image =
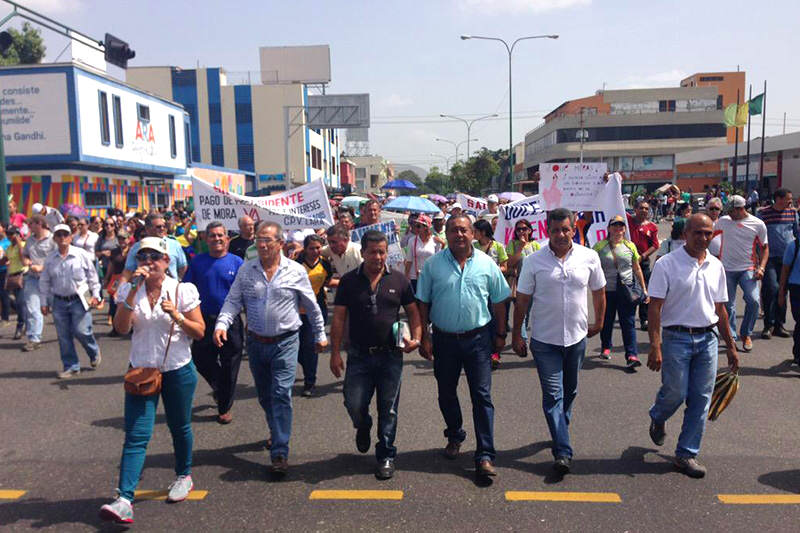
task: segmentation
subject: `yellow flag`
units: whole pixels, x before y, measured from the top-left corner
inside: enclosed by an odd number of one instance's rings
[[[738,127],[742,127],[746,125],[748,119],[749,113],[749,102],[745,102],[744,104],[739,105],[737,110],[735,124]]]

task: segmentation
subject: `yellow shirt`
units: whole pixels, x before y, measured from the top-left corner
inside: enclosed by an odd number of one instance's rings
[[[6,255],[9,261],[7,271],[10,275],[17,274],[21,272],[27,271],[27,267],[22,264],[21,251],[25,244],[22,240],[19,245],[10,245],[6,251]]]

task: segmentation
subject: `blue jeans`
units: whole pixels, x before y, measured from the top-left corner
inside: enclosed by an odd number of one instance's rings
[[[462,368],[466,375],[472,403],[472,411],[477,443],[474,458],[476,462],[487,459],[494,460],[495,454],[493,435],[493,425],[494,409],[491,398],[491,354],[493,350],[491,333],[488,327],[484,327],[473,335],[460,338],[452,337],[433,331],[434,373],[438,388],[438,401],[446,426],[444,433],[449,442],[463,442],[466,438],[460,406],[457,394],[457,388]]]
[[[247,341],[247,350],[250,368],[257,389],[259,402],[265,413],[267,423],[271,432],[272,444],[270,452],[272,460],[279,456],[288,458],[292,419],[292,400],[291,395],[298,359],[299,335],[295,333],[272,345],[258,342],[249,334]]]
[[[396,433],[398,408],[403,365],[403,356],[400,350],[369,355],[353,347],[348,353],[344,384],[344,404],[355,428],[372,428],[372,419],[369,414],[369,406],[374,392],[377,392],[378,440],[375,449],[377,461],[396,457],[396,449],[394,442]]]
[[[637,341],[636,337],[635,320],[636,307],[627,300],[622,291],[617,290],[613,291],[606,291],[606,309],[604,319],[604,324],[601,334],[601,343],[602,349],[612,349],[612,335],[615,319],[618,313],[621,328],[626,358],[631,355],[638,355]]]
[[[709,408],[717,370],[718,348],[718,339],[715,333],[692,334],[664,329],[662,333],[662,364],[661,373],[662,383],[650,412],[650,416],[656,423],[665,423],[685,401],[686,405],[683,423],[675,453],[677,457],[692,458],[698,454]]]
[[[759,305],[759,294],[758,281],[754,279],[754,275],[753,271],[725,271],[727,284],[728,300],[726,307],[729,317],[729,321],[731,333],[734,340],[738,339],[736,331],[735,297],[737,285],[742,288],[745,305],[745,310],[743,319],[739,330],[739,334],[742,338],[751,336],[758,315]]]
[[[80,370],[80,365],[73,338],[77,339],[86,351],[91,361],[95,360],[99,353],[99,348],[93,334],[92,321],[92,313],[84,309],[80,300],[66,301],[55,297],[53,301],[52,311],[58,338],[60,354],[64,370]]]
[[[315,340],[312,326],[307,314],[300,314],[302,324],[299,333],[299,344],[298,361],[302,368],[305,386],[313,386],[316,382],[318,363],[318,354],[315,347]]]
[[[777,298],[779,286],[779,280],[783,264],[781,258],[768,258],[762,283],[763,298],[764,322],[764,329],[770,329],[774,327],[783,327],[786,320],[786,308],[778,306]]]
[[[173,442],[176,475],[191,475],[193,438],[191,422],[193,396],[198,380],[194,365],[191,361],[179,369],[162,373],[162,389],[160,395],[163,399],[166,418]],[[144,396],[132,395],[125,392],[125,439],[120,467],[119,491],[121,496],[133,502],[134,492],[138,484],[144,464],[146,449],[154,427],[159,395]]]
[[[577,395],[578,373],[581,368],[585,354],[586,337],[577,343],[567,347],[544,343],[531,339],[530,348],[535,359],[543,395],[542,405],[553,443],[552,452],[554,457],[573,457],[568,427],[571,419],[572,405]]]
[[[41,305],[39,289],[39,278],[31,275],[25,275],[24,280],[23,295],[25,308],[26,334],[29,341],[34,342],[40,342],[44,323],[44,319],[41,310]]]

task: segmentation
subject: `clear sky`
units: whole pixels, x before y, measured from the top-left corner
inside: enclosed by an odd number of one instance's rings
[[[683,76],[701,71],[745,70],[756,95],[768,80],[767,135],[781,133],[784,111],[787,115],[787,132],[800,130],[800,75],[795,55],[800,48],[800,3],[796,0],[737,1],[703,0],[314,0],[213,1],[209,0],[19,0],[23,3],[99,39],[106,31],[128,41],[137,54],[131,65],[219,66],[229,71],[258,70],[258,46],[330,44],[333,79],[328,92],[367,92],[371,94],[371,151],[398,163],[411,163],[426,167],[440,161],[430,153],[453,156],[453,146],[433,140],[436,136],[457,141],[466,139],[465,125],[440,119],[440,112],[472,117],[499,112],[500,118],[477,123],[472,130],[472,150],[485,146],[494,149],[508,147],[508,57],[501,43],[459,39],[460,34],[495,36],[511,40],[526,35],[559,34],[560,39],[526,41],[517,45],[513,58],[514,143],[523,140],[525,133],[541,122],[542,115],[569,99],[590,95],[602,88],[677,86]],[[54,60],[67,41],[46,29],[47,61]],[[753,120],[753,137],[760,133],[760,120]],[[7,5],[0,3],[0,13],[5,13]]]

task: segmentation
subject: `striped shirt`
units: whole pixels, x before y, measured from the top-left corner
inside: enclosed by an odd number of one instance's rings
[[[771,206],[758,211],[757,216],[766,224],[770,250],[770,259],[774,258],[780,260],[785,252],[787,245],[795,240],[795,236],[798,232],[798,224],[797,213],[794,209],[788,208],[779,212]]]

